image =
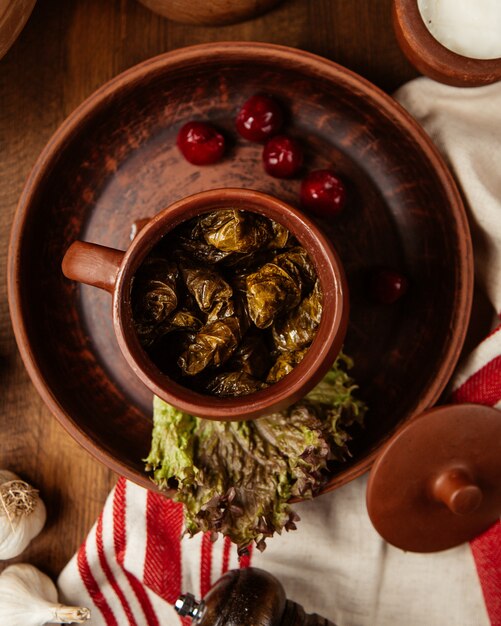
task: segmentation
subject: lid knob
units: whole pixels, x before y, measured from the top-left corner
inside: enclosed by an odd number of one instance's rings
[[[448,507],[450,511],[457,515],[466,515],[472,513],[478,509],[482,501],[483,495],[481,489],[475,484],[466,471],[460,468],[456,468],[439,473],[433,481],[431,487],[433,496],[437,501],[441,501]]]

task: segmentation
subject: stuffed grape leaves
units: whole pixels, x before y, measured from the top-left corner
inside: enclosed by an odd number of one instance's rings
[[[248,253],[256,251],[269,241],[275,234],[269,220],[257,214],[235,209],[224,209],[226,210],[215,211],[202,216],[199,222],[200,228],[206,243],[224,252]]]
[[[308,350],[304,349],[302,350],[283,352],[277,359],[269,371],[266,382],[270,384],[278,382],[293,370],[302,360]]]
[[[198,266],[188,266],[182,265],[181,270],[182,275],[187,288],[195,299],[201,311],[208,314],[213,308],[221,303],[229,303],[233,294],[232,288],[222,277],[219,273],[210,268]]]
[[[261,379],[265,377],[270,367],[271,361],[269,349],[264,340],[258,332],[249,332],[242,341],[233,355],[229,364],[233,369],[244,372],[254,377]]]
[[[246,395],[264,389],[267,385],[244,371],[239,371],[220,374],[211,380],[207,388],[213,394],[220,397],[226,397],[230,396],[234,397]]]
[[[254,273],[247,276],[247,300],[249,313],[252,320],[257,327],[263,329],[267,328],[273,324],[274,319],[285,311],[297,306],[300,302],[301,294],[300,286],[301,282],[299,271],[295,265],[281,259],[281,265],[276,262],[267,263]]]
[[[218,366],[224,364],[234,352],[238,345],[240,338],[240,328],[238,320],[234,317],[229,317],[222,320],[216,320],[205,325],[196,335],[194,341],[188,348],[179,358],[178,363],[183,372],[188,375],[194,375],[199,373],[210,365]]]
[[[140,268],[134,278],[132,293],[133,309],[133,316],[136,330],[143,346],[150,345],[159,334],[163,334],[159,327],[167,321],[170,315],[176,308],[178,303],[177,288],[178,270],[176,264],[164,259],[154,257],[147,260]]]
[[[189,220],[167,233],[138,270],[134,278],[131,296],[134,324],[141,344],[158,368],[181,384],[201,392],[223,397],[249,394],[279,381],[298,365],[315,336],[322,314],[322,294],[313,263],[306,251],[283,225],[256,213],[235,208],[226,208],[209,212]]]
[[[321,320],[322,312],[322,295],[319,281],[317,280],[313,290],[307,297],[302,300],[298,307],[286,316],[276,321],[272,330],[274,342],[277,349],[281,351],[295,351],[300,350],[311,344],[314,338]]]

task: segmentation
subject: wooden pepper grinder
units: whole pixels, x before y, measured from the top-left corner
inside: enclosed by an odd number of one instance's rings
[[[315,614],[307,615],[301,606],[286,598],[285,592],[279,581],[269,573],[257,568],[230,570],[218,580],[202,602],[198,603],[191,594],[182,595],[174,606],[179,615],[192,617],[194,626],[334,626],[335,624]]]

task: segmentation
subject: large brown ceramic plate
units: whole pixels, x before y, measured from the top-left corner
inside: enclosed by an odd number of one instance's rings
[[[14,327],[21,354],[38,391],[63,425],[84,447],[112,469],[145,486],[152,485],[142,468],[151,436],[151,396],[126,365],[113,334],[109,294],[68,281],[61,275],[61,259],[68,245],[77,238],[126,249],[133,220],[154,214],[182,196],[210,188],[247,187],[267,192],[297,205],[299,181],[278,181],[263,174],[260,146],[236,139],[233,124],[236,112],[247,96],[263,90],[276,95],[288,110],[288,131],[305,142],[308,168],[336,167],[350,183],[350,202],[344,213],[324,224],[344,261],[351,292],[351,318],[345,348],[355,359],[360,392],[370,406],[366,430],[355,433],[352,461],[334,471],[327,490],[341,485],[369,468],[383,442],[409,418],[435,403],[451,374],[464,338],[472,296],[472,252],[463,206],[448,171],[421,129],[391,98],[360,77],[327,60],[296,50],[255,43],[226,43],[182,49],[147,61],[112,80],[78,108],[56,133],[40,157],[23,191],[12,232],[9,295]],[[174,142],[180,125],[192,119],[209,119],[226,131],[234,142],[225,160],[216,166],[197,168],[182,160]],[[395,266],[410,277],[409,295],[393,306],[373,304],[366,291],[367,276],[375,266]]]

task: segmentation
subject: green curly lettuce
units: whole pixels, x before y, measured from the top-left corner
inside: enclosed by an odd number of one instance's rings
[[[154,422],[151,451],[146,461],[148,471],[153,472],[153,480],[161,489],[176,488],[175,499],[185,505],[186,532],[190,535],[210,531],[216,540],[218,533],[230,537],[242,554],[253,541],[261,551],[266,547],[266,539],[283,530],[294,530],[299,519],[289,504],[291,497],[312,498],[329,478],[329,461],[344,461],[348,456],[349,427],[356,423],[362,424],[367,406],[353,395],[357,388],[347,371],[352,367],[352,360],[342,353],[323,380],[300,401],[284,411],[252,421],[236,422],[221,422],[206,420],[184,413],[154,397]]]

